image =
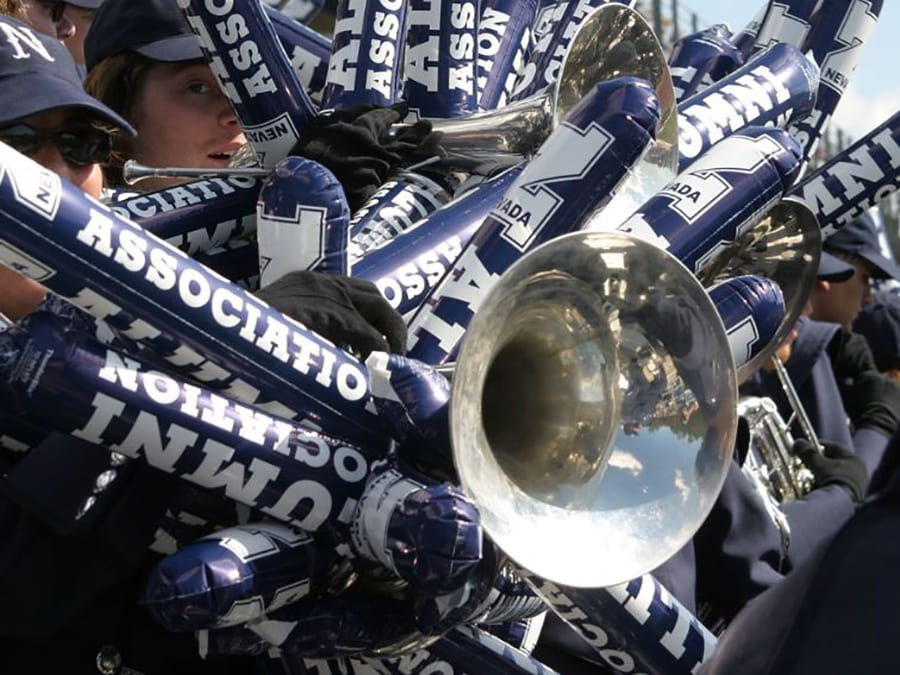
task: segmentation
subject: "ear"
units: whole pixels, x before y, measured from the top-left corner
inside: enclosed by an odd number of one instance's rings
[[[821,279],[817,279],[816,284],[815,290],[818,290],[826,293],[830,291],[832,283],[830,281]]]

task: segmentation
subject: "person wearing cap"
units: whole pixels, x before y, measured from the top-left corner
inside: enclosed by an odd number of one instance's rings
[[[65,4],[64,16],[74,27],[74,34],[64,39],[63,42],[73,55],[82,77],[86,76],[86,70],[84,52],[84,42],[96,12],[104,0],[68,0]]]
[[[70,55],[58,41],[45,37],[24,23],[0,16],[2,31],[0,35],[0,97],[5,102],[0,111],[0,140],[62,176],[95,198],[99,197],[102,184],[100,164],[108,161],[111,149],[111,133],[132,134],[134,130],[122,117],[85,93]],[[15,320],[32,311],[44,296],[44,289],[35,282],[20,276],[6,267],[0,267],[0,312]]]
[[[22,0],[10,3],[12,12],[3,12],[21,19],[38,31],[46,35],[62,40],[72,37],[75,33],[76,27],[65,14],[66,3],[58,0]]]
[[[874,223],[870,215],[866,212],[823,241],[823,249],[854,267],[856,273],[848,282],[836,285],[820,280],[811,295],[812,317],[816,320],[837,323],[850,333],[854,321],[861,310],[872,302],[870,283],[871,279],[900,279],[900,267],[882,253]]]
[[[122,186],[121,165],[127,158],[152,166],[225,167],[233,155],[246,141],[230,103],[221,91],[204,57],[198,42],[174,0],[107,0],[97,10],[85,40],[86,90],[130,121],[139,132],[136,138],[120,137],[116,147],[117,162],[106,173],[111,186]],[[186,182],[178,178],[159,178],[143,182],[143,190],[154,190]]]
[[[0,464],[4,469],[0,492],[0,599],[5,610],[0,618],[0,650],[4,672],[96,672],[98,654],[116,661],[107,645],[116,643],[132,663],[158,663],[142,672],[228,673],[229,663],[213,662],[208,671],[197,655],[193,637],[167,635],[139,611],[135,603],[145,571],[153,561],[146,553],[154,532],[177,487],[164,475],[140,466],[122,467],[120,492],[110,492],[92,513],[76,523],[77,503],[92,491],[98,475],[109,467],[109,451],[54,432],[24,455],[0,449]],[[0,141],[39,162],[94,197],[98,197],[102,180],[98,163],[105,160],[111,145],[108,130],[114,127],[126,135],[134,131],[124,119],[84,92],[72,57],[61,43],[8,16],[0,16],[0,95],[5,103],[0,110]],[[42,287],[0,266],[0,307],[13,318],[31,312],[46,294]],[[233,666],[237,672],[246,672],[238,659]]]
[[[900,296],[890,291],[879,290],[874,292],[872,303],[864,307],[853,323],[853,331],[865,337],[871,350],[877,369],[900,384]]]

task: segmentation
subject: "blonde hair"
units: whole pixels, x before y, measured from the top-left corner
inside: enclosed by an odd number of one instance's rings
[[[25,14],[24,9],[24,3],[20,0],[0,0],[0,13],[22,19],[24,19]]]

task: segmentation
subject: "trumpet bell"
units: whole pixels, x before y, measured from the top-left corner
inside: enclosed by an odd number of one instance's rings
[[[638,77],[652,83],[659,101],[660,117],[654,139],[644,154],[617,187],[613,199],[602,208],[602,219],[606,226],[623,223],[650,197],[669,183],[677,175],[679,159],[676,98],[666,55],[651,28],[639,13],[622,4],[610,3],[599,7],[585,19],[578,34],[580,39],[574,40],[563,64],[563,75],[558,82],[557,111],[569,111],[590,88],[599,82],[626,76]],[[556,124],[561,123],[563,117],[557,115]]]
[[[653,85],[660,100],[663,113],[657,136],[656,162],[671,166],[670,178],[677,172],[677,112],[674,90],[665,55],[651,28],[636,11],[623,4],[611,3],[597,8],[582,22],[569,47],[556,82],[541,93],[510,104],[496,111],[443,120],[432,120],[433,129],[441,133],[441,146],[452,155],[468,157],[495,157],[499,155],[533,156],[548,136],[565,118],[573,107],[599,83],[618,77],[631,76],[647,80]]]
[[[736,378],[726,335],[713,303],[693,275],[668,253],[621,233],[579,233],[564,236],[540,247],[513,266],[488,295],[466,332],[453,380],[451,431],[455,463],[463,488],[477,501],[485,530],[512,559],[540,576],[571,586],[592,587],[621,583],[656,567],[682,547],[704,520],[720,490],[732,450],[736,425]]]
[[[821,229],[813,213],[806,204],[794,199],[784,199],[754,226],[728,247],[711,263],[698,271],[698,277],[707,288],[721,281],[743,274],[752,274],[769,278],[780,286],[785,300],[784,316],[773,338],[755,357],[738,369],[738,382],[742,383],[768,360],[789,335],[803,310],[815,284],[821,248]]]

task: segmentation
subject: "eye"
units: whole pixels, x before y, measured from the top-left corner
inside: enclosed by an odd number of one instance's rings
[[[205,81],[193,81],[188,84],[187,88],[191,93],[198,94],[206,94],[211,93],[213,89],[210,83]]]

